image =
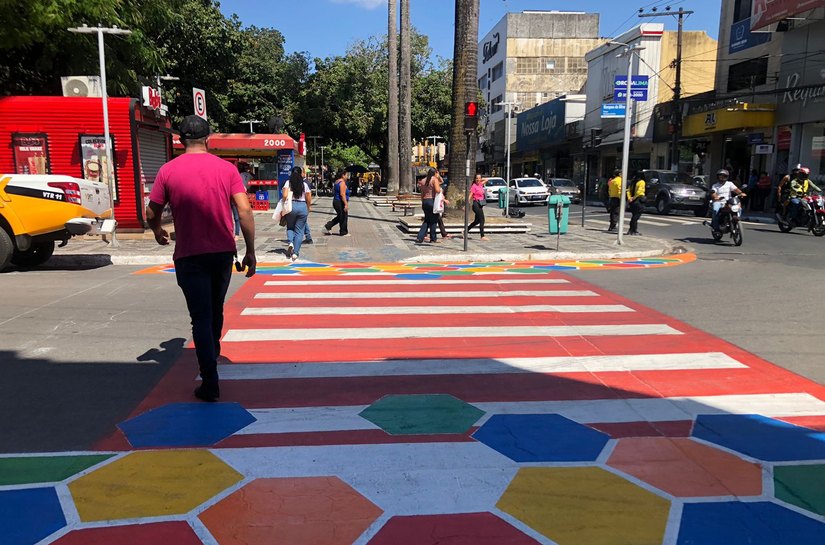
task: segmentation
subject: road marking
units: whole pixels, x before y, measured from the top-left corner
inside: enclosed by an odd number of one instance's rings
[[[256,380],[392,376],[448,375],[593,372],[627,372],[651,370],[685,370],[747,368],[747,366],[721,352],[702,353],[568,357],[537,357],[527,358],[399,360],[344,363],[280,364],[237,364],[220,366],[221,380]]]
[[[459,313],[488,314],[549,313],[609,313],[636,312],[625,305],[537,305],[492,307],[466,306],[431,306],[412,306],[402,307],[398,306],[382,307],[254,307],[246,308],[241,312],[241,316],[276,316],[299,315],[397,315],[455,314]]]
[[[663,324],[621,324],[615,325],[538,326],[470,327],[403,327],[381,328],[357,328],[279,329],[230,329],[224,337],[223,342],[235,343],[275,341],[353,340],[381,339],[379,340],[400,339],[467,338],[480,337],[485,338],[490,336],[516,338],[533,337],[626,336],[653,335],[684,335],[680,331]]]
[[[471,404],[487,413],[474,424],[479,427],[493,415],[508,414],[558,414],[580,423],[587,424],[634,422],[644,421],[653,422],[692,420],[699,415],[728,414],[759,414],[770,417],[815,416],[825,414],[825,402],[805,393],[786,394],[726,395],[652,398],[580,400],[571,401],[503,402],[476,402]],[[249,410],[257,420],[237,433],[239,435],[376,429],[376,426],[359,415],[368,405],[298,408],[256,409]]]
[[[377,285],[407,285],[426,286],[426,283],[422,284],[422,280],[418,279],[413,280],[407,279],[395,279],[393,280],[315,280],[293,281],[289,280],[277,281],[265,281],[264,286],[317,286],[324,285],[328,286]],[[479,279],[471,280],[455,280],[441,277],[436,284],[461,285],[491,285],[514,284],[569,284],[570,280],[562,279],[515,279],[483,280]],[[438,275],[438,270],[426,272]],[[426,274],[419,272],[411,271],[411,274]]]
[[[446,292],[331,292],[327,293],[317,292],[264,292],[255,295],[254,299],[368,299],[411,298],[435,298],[439,293],[443,294]],[[502,291],[492,291],[449,292],[450,298],[485,298],[508,297],[563,297],[596,296],[599,295],[592,291],[586,290]]]

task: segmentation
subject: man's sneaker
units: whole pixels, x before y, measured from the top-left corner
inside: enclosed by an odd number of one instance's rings
[[[296,254],[292,254],[291,257],[292,262],[293,262],[297,261],[298,257],[298,255]]]
[[[294,251],[294,247],[293,243],[289,243],[289,244],[286,251],[286,256],[288,257],[292,257]]]
[[[312,239],[308,239],[303,242],[304,245],[311,245],[313,244],[313,240]]]

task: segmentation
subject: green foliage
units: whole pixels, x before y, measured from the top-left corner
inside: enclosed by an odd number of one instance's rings
[[[353,165],[361,166],[365,168],[370,164],[370,159],[364,151],[358,146],[345,146],[339,143],[331,146],[325,150],[325,163],[331,167],[334,171]]]

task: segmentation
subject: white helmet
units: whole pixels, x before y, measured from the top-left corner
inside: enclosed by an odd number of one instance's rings
[[[729,171],[725,169],[719,169],[716,174],[717,176],[724,175],[725,177],[729,177]]]

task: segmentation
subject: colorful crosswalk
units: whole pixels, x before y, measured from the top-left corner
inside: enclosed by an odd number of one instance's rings
[[[352,270],[336,266],[282,268],[249,279],[226,305],[220,404],[203,404],[192,399],[197,367],[190,349],[139,407],[93,452],[0,458],[0,466],[22,468],[11,482],[0,482],[0,507],[15,504],[15,513],[42,510],[49,527],[0,515],[0,532],[17,531],[16,544],[132,543],[127,539],[212,545],[316,544],[367,545],[475,544],[618,545],[819,545],[825,542],[825,388],[775,366],[723,340],[554,269],[521,264],[428,265],[428,269],[471,272],[467,275],[447,275],[369,264]]]

